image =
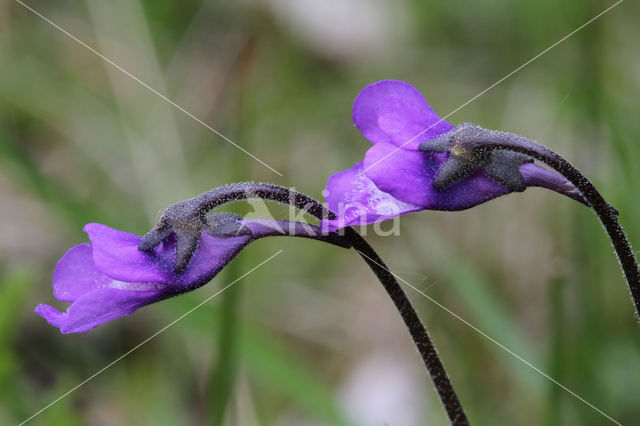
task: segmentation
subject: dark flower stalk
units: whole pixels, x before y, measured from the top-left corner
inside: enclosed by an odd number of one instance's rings
[[[406,295],[395,278],[390,272],[382,260],[364,238],[351,227],[345,229],[345,237],[373,271],[393,301],[403,320],[430,374],[435,387],[450,420],[452,425],[469,425],[468,419],[453,388],[451,382],[426,329],[420,320]]]
[[[486,167],[491,158],[495,158],[496,153],[514,152],[532,157],[550,166],[562,175],[577,188],[586,204],[593,209],[604,227],[612,243],[626,279],[638,317],[640,318],[640,271],[630,244],[618,220],[619,212],[608,203],[589,180],[574,166],[558,154],[543,145],[519,135],[498,131],[485,129],[475,125],[463,124],[450,131],[422,143],[419,148],[422,151],[435,153],[450,152],[448,163],[455,166],[447,169],[448,176],[438,175],[440,181],[445,182],[444,186],[457,180],[482,167]]]
[[[307,195],[272,184],[246,182],[220,187],[188,200],[177,203],[167,209],[156,226],[142,238],[139,248],[144,250],[155,244],[161,236],[174,231],[179,242],[182,233],[186,223],[197,223],[205,218],[209,211],[226,203],[255,198],[273,201],[294,206],[321,220],[333,220],[337,216],[317,201]],[[352,227],[345,227],[343,238],[352,246],[365,261],[379,280],[394,303],[404,322],[428,371],[452,425],[468,425],[469,422],[430,337],[406,294],[373,248]],[[176,264],[187,265],[192,253],[179,251],[175,254],[184,258],[176,260]]]

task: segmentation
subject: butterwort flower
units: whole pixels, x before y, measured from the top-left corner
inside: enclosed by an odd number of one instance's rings
[[[360,131],[373,145],[366,153],[363,161],[357,163],[351,168],[334,174],[329,178],[324,194],[329,208],[337,214],[337,219],[325,222],[330,229],[382,221],[407,213],[426,209],[451,211],[467,209],[513,191],[521,191],[530,186],[545,187],[582,202],[582,197],[575,187],[561,175],[534,164],[533,159],[524,155],[503,150],[481,153],[467,151],[463,146],[447,145],[447,152],[443,152],[443,142],[449,142],[445,135],[452,135],[467,125],[455,127],[439,117],[416,88],[406,82],[390,80],[384,80],[365,87],[356,98],[353,108],[353,121]]]
[[[180,272],[176,272],[176,233],[170,234],[150,250],[142,251],[138,248],[142,237],[95,223],[86,224],[84,231],[88,234],[90,242],[74,246],[58,262],[53,275],[53,294],[56,299],[71,303],[64,313],[51,306],[42,304],[34,310],[52,325],[59,328],[62,333],[84,332],[104,323],[130,314],[142,307],[198,288],[207,283],[246,246],[253,241],[268,236],[291,235],[322,240],[345,247],[346,243],[336,234],[321,234],[320,229],[307,224],[275,220],[244,220],[234,215],[223,213],[207,217],[209,226],[200,232],[199,241],[189,262]]]

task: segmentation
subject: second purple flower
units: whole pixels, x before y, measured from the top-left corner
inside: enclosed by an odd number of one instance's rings
[[[329,208],[339,216],[336,220],[326,222],[331,230],[351,225],[363,225],[390,219],[402,214],[423,210],[442,210],[451,211],[467,209],[513,191],[498,180],[490,168],[481,168],[443,187],[434,184],[439,173],[451,155],[446,153],[423,152],[419,150],[420,144],[453,130],[454,126],[439,117],[416,88],[406,82],[391,80],[384,80],[365,87],[356,98],[353,108],[353,121],[365,137],[374,144],[366,153],[363,161],[357,163],[351,168],[334,174],[329,178],[325,191],[325,197]],[[518,160],[513,166],[523,184],[521,190],[529,186],[544,187],[575,199],[580,199],[580,195],[574,186],[561,175],[534,164],[532,159]]]

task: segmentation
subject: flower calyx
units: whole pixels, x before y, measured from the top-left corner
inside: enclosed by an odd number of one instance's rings
[[[482,128],[468,123],[462,123],[452,130],[435,138],[422,142],[419,147],[419,151],[433,153],[450,153],[449,157],[441,167],[434,179],[432,184],[435,189],[440,190],[481,169],[491,178],[505,187],[510,191],[523,192],[527,186],[518,166],[523,164],[533,162],[533,158],[523,154],[502,149],[495,149],[490,139],[491,131]]]
[[[157,224],[147,233],[143,237],[137,248],[142,251],[150,251],[173,233],[175,233],[176,241],[176,260],[174,266],[174,273],[180,273],[185,269],[197,249],[203,230],[214,236],[221,238],[228,238],[240,235],[251,235],[251,231],[242,225],[240,216],[227,213],[222,213],[207,215],[207,211],[202,207],[202,203],[197,198],[179,202],[172,205],[162,214]]]

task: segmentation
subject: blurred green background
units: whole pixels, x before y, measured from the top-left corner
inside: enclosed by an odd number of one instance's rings
[[[70,246],[86,241],[81,226],[94,221],[141,235],[168,204],[232,181],[253,180],[284,184],[319,198],[328,176],[361,160],[369,144],[351,124],[351,102],[363,86],[387,77],[412,82],[442,116],[448,113],[613,3],[596,1],[506,0],[465,1],[300,0],[190,1],[145,0],[28,2],[32,7],[281,172],[280,178],[14,1],[1,0],[0,17],[0,424],[16,425],[281,248],[282,254],[31,420],[32,425],[440,425],[448,422],[398,315],[369,270],[354,252],[300,239],[271,238],[254,243],[206,287],[152,306],[83,334],[62,335],[32,312],[37,303],[54,303],[50,278],[56,262]],[[551,192],[532,189],[459,213],[423,212],[402,217],[400,236],[367,237],[394,271],[624,425],[637,423],[640,413],[640,331],[622,276],[603,229],[588,209]],[[570,159],[590,177],[617,209],[631,241],[640,246],[640,170],[634,159],[640,159],[640,56],[638,49],[640,3],[626,1],[448,119],[516,132],[547,144]],[[407,289],[432,335],[473,425],[601,425],[610,421],[414,291]]]

